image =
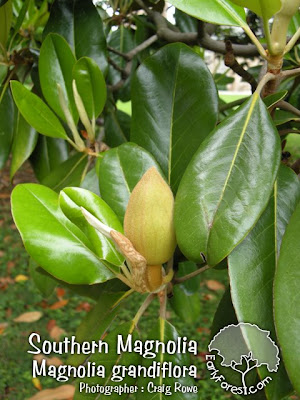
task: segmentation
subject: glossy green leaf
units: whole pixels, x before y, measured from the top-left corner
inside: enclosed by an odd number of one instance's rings
[[[189,32],[197,32],[197,20],[194,18],[188,15],[180,10],[176,8],[175,12],[175,16],[176,24],[180,29],[181,31],[186,33]]]
[[[280,110],[276,110],[274,121],[275,125],[278,126],[283,125],[289,122],[294,121],[299,122],[300,120],[299,116],[296,116],[294,113],[286,111]]]
[[[282,5],[282,0],[230,0],[237,5],[242,7],[246,7],[255,13],[259,16],[265,19],[269,19],[270,18],[280,10]]]
[[[92,299],[97,301],[102,293],[105,292],[111,293],[123,291],[127,291],[129,288],[123,283],[118,279],[112,279],[103,283],[92,285],[72,285],[65,283],[67,282],[58,281],[60,285],[65,287],[72,292],[78,295]]]
[[[18,14],[16,22],[14,26],[14,33],[11,39],[10,44],[11,46],[13,43],[15,38],[18,34],[20,29],[21,28],[23,23],[30,4],[30,0],[25,0]]]
[[[72,82],[72,72],[76,61],[71,49],[65,39],[61,36],[57,34],[49,34],[43,42],[40,50],[39,65],[39,72],[40,82],[43,94],[47,102],[62,120],[66,121],[66,118],[60,104],[57,83],[61,86],[67,105],[70,110],[75,122],[78,120],[78,114],[73,97]]]
[[[16,118],[14,136],[12,148],[12,157],[10,169],[10,179],[12,179],[16,172],[29,157],[32,153],[37,143],[38,138],[38,134],[26,121],[18,111]]]
[[[54,290],[57,285],[57,281],[56,280],[52,278],[52,276],[44,272],[45,271],[41,268],[39,266],[32,258],[30,258],[29,267],[30,272],[30,276],[38,290],[39,290],[44,297],[48,297],[52,294]]]
[[[170,300],[170,303],[173,309],[180,318],[187,323],[192,324],[199,318],[201,311],[202,306],[201,305],[199,287],[200,289],[200,283],[201,277],[199,276],[182,283],[184,284],[175,285],[173,288],[173,295]],[[197,270],[197,265],[192,262],[184,262],[179,264],[179,268],[178,272],[175,276],[180,277],[186,275],[196,270]]]
[[[9,35],[12,22],[13,15],[12,4],[12,0],[8,0],[7,2],[3,2],[0,6],[0,54],[3,53],[3,48],[6,49],[7,42]]]
[[[58,196],[55,192],[48,188],[37,184],[23,184],[18,186],[13,190],[12,197],[12,212],[14,220],[23,240],[26,249],[30,256],[44,269],[56,278],[72,284],[93,284],[103,282],[113,277],[113,275],[95,253],[91,244],[79,228],[68,220],[58,206]]]
[[[105,35],[103,29],[103,25],[102,20],[95,7],[92,1],[80,0],[75,0],[74,7],[74,30],[75,52],[78,59],[85,56],[93,59],[98,65],[103,73],[106,74],[108,68],[107,55],[107,48]]]
[[[99,196],[100,196],[99,184],[99,180],[96,169],[96,166],[90,170],[86,175],[80,185],[80,187],[85,189],[89,190]]]
[[[110,110],[105,117],[105,142],[111,147],[115,147],[124,143],[128,141],[130,136],[131,117],[127,114],[119,110],[113,111],[115,110]]]
[[[299,202],[290,220],[283,238],[281,248],[274,284],[274,298],[275,324],[278,337],[282,352],[284,363],[290,379],[296,391],[300,392],[300,359],[299,355],[300,341],[299,335],[300,323],[300,317],[299,296],[300,276],[299,272],[300,258],[299,236],[300,228],[300,204]]]
[[[202,261],[202,253],[210,266],[215,266],[223,259],[240,243],[253,227],[266,207],[271,194],[278,170],[281,156],[280,140],[277,132],[262,100],[255,94],[236,111],[223,121],[201,145],[186,171],[179,188],[175,203],[175,224],[177,240],[182,252],[191,260],[197,262]]]
[[[99,377],[87,378],[81,381],[91,386],[99,384],[101,386],[117,386],[121,383],[114,380],[113,382],[111,379],[112,377],[111,372],[114,366],[121,365],[127,367],[130,365],[139,365],[141,360],[140,354],[135,353],[123,352],[121,355],[117,354],[117,339],[118,335],[122,335],[125,339],[131,333],[133,341],[138,339],[138,336],[135,330],[132,322],[129,322],[117,327],[105,337],[105,341],[108,343],[109,349],[109,355],[104,353],[95,353],[89,358],[89,362],[94,362],[98,365],[104,365],[106,370],[106,377],[104,378]],[[95,399],[95,394],[80,393],[78,388],[79,380],[77,382],[77,389],[75,395],[74,400]],[[135,385],[136,379],[127,375],[121,382],[122,385],[126,383],[128,387]],[[128,393],[117,394],[119,400],[124,400],[128,398]]]
[[[269,108],[273,107],[276,103],[285,98],[288,92],[289,91],[285,90],[270,95],[264,98],[263,100],[268,109]]]
[[[106,84],[102,73],[96,63],[90,58],[84,57],[77,61],[74,67],[73,72],[73,78],[76,82],[77,89],[85,107],[86,112],[91,120],[97,118],[103,110],[106,100]]]
[[[131,140],[152,153],[160,165],[173,190],[176,191],[182,176],[189,162],[201,143],[216,125],[218,115],[218,99],[215,85],[212,76],[200,56],[184,44],[175,43],[164,47],[146,60],[138,70],[132,86],[132,113]]]
[[[154,158],[145,150],[133,143],[126,143],[116,148],[106,151],[103,159],[100,164],[99,171],[99,178],[100,194],[103,199],[114,211],[117,215],[120,221],[123,221],[130,195],[135,186],[147,170],[153,166],[156,166],[160,171],[160,169]]]
[[[77,153],[61,164],[57,165],[47,176],[42,179],[42,184],[58,192],[66,187],[71,186],[80,186],[83,178],[83,174],[85,170],[88,160],[87,154]]]
[[[88,313],[79,326],[76,331],[76,341],[80,343],[85,342],[97,341],[105,335],[108,329],[120,310],[122,302],[121,302],[124,292],[112,293],[104,291],[100,296],[97,303],[89,313]],[[75,354],[69,356],[68,364],[77,366],[83,363],[88,358],[87,355],[81,354]]]
[[[285,229],[297,203],[300,199],[300,185],[297,177],[291,169],[282,165],[280,168],[274,193],[266,209],[254,228],[242,243],[230,254],[228,261],[232,299],[239,322],[247,321],[258,326],[262,329],[270,331],[272,339],[276,341],[276,334],[273,319],[273,283],[276,266],[277,255]],[[273,400],[282,398],[292,390],[282,363],[279,370],[272,378],[272,382],[264,388],[268,398]],[[250,349],[256,349],[256,339],[245,332]],[[259,373],[262,379],[268,375],[268,371],[264,368],[260,368]]]
[[[198,393],[186,393],[174,392],[174,388],[175,382],[177,382],[184,386],[193,386],[195,383],[191,377],[187,376],[188,377],[181,377],[177,378],[171,377],[166,377],[164,380],[162,377],[154,378],[138,378],[137,385],[146,389],[149,382],[153,382],[155,386],[162,386],[163,384],[171,386],[172,399],[177,400],[198,400]],[[147,340],[157,340],[166,343],[169,341],[176,341],[179,335],[174,327],[168,322],[161,318],[153,329],[147,336]],[[174,365],[183,366],[190,366],[190,359],[189,354],[181,353],[172,354],[158,352],[157,356],[152,359],[143,359],[143,366],[150,367],[154,361],[160,362],[162,364],[165,362],[170,362]],[[141,389],[137,394],[137,400],[165,400],[170,397],[162,393],[152,393],[146,390],[142,393]]]
[[[7,74],[8,70],[7,66],[3,65],[0,65],[0,87],[1,87],[4,80]]]
[[[112,264],[120,266],[124,262],[124,258],[115,247],[114,243],[92,227],[86,220],[81,211],[81,207],[83,207],[102,222],[117,231],[123,232],[123,228],[116,215],[106,203],[99,197],[93,193],[85,189],[79,188],[73,188],[69,187],[61,191],[59,198],[60,206],[67,218],[81,229],[89,239],[94,246],[97,255],[102,259],[104,259]]]
[[[10,150],[13,136],[14,124],[14,111],[15,113],[14,105],[10,91],[7,89],[0,103],[0,169],[3,168],[9,155]]]
[[[207,0],[171,0],[170,3],[182,11],[190,15],[199,19],[205,21],[215,24],[223,25],[244,26],[246,23],[245,13],[244,9],[238,6],[227,0],[217,0],[213,1]]]
[[[35,173],[35,175],[40,182],[58,165],[69,159],[67,142],[65,140],[61,139],[52,138],[41,135],[39,135],[38,141],[35,149],[30,158],[31,163]]]
[[[57,33],[64,37],[74,50],[77,58],[86,57],[92,58],[98,65],[103,73],[106,74],[108,66],[107,59],[107,49],[105,37],[103,29],[103,23],[92,1],[82,0],[63,0],[65,1],[56,0],[52,6],[49,20],[44,31],[44,37],[50,33]]]
[[[67,139],[68,137],[62,125],[59,120],[51,110],[38,96],[31,92],[27,89],[20,83],[16,81],[11,81],[11,87],[14,100],[20,112],[24,118],[35,130],[44,135],[52,137],[59,138]]]

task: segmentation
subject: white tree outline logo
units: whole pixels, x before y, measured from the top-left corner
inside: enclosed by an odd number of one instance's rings
[[[246,381],[246,375],[253,369],[265,365],[269,372],[277,372],[279,367],[280,360],[279,355],[279,349],[275,342],[270,338],[270,331],[260,329],[257,325],[248,323],[240,323],[236,325],[231,324],[220,330],[211,341],[208,347],[210,352],[215,350],[222,359],[221,366],[229,367],[241,374],[242,384],[245,390],[247,388]],[[249,350],[249,347],[246,342],[247,338],[251,337],[255,338],[256,344],[255,349]],[[243,366],[244,363],[246,368],[244,370],[239,368]]]

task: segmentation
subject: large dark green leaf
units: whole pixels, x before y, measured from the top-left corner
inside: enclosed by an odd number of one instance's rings
[[[212,76],[200,56],[184,44],[175,43],[164,47],[144,62],[137,71],[132,88],[132,113],[131,140],[152,153],[160,165],[172,188],[176,191],[182,176],[189,162],[201,143],[214,128],[218,117],[218,101],[216,89]]]
[[[59,138],[67,139],[68,137],[62,125],[59,120],[56,116],[51,110],[38,96],[31,92],[26,88],[21,83],[16,81],[12,81],[11,84],[12,93],[16,104],[20,112],[24,118],[35,130],[44,135],[52,137]]]
[[[100,197],[89,191],[81,188],[73,188],[69,187],[61,191],[59,199],[61,208],[67,218],[81,229],[93,244],[97,255],[102,259],[119,266],[123,263],[124,257],[120,255],[112,241],[93,228],[86,220],[81,211],[81,207],[83,207],[102,222],[117,231],[123,232],[123,228],[116,215],[111,209]]]
[[[48,297],[52,294],[54,290],[57,285],[57,281],[50,275],[45,273],[43,273],[43,271],[35,261],[31,258],[30,257],[29,267],[31,279],[32,279],[34,283],[37,288],[42,294],[44,297]]]
[[[173,377],[166,377],[164,380],[162,377],[154,378],[139,378],[137,382],[138,386],[147,389],[148,382],[153,382],[155,386],[162,386],[163,384],[171,386],[172,398],[174,400],[198,400],[198,394],[194,393],[186,393],[174,392],[174,386],[176,381],[184,386],[193,386],[195,383],[191,377],[187,376],[188,377],[181,377],[176,379]],[[159,319],[159,321],[147,337],[148,340],[157,340],[166,343],[169,341],[177,341],[179,335],[176,330],[171,324],[163,319]],[[160,362],[162,364],[165,362],[170,362],[174,365],[183,366],[190,366],[190,358],[188,354],[182,353],[179,352],[173,355],[166,353],[165,354],[158,352],[157,356],[152,359],[143,359],[143,366],[150,367],[154,361]],[[143,392],[140,390],[137,395],[137,400],[165,400],[171,397],[163,393],[152,393],[146,390]]]
[[[189,280],[181,284],[173,286],[173,295],[170,300],[170,303],[173,309],[180,318],[187,323],[192,324],[199,318],[201,310],[200,291],[199,292],[201,278],[199,274],[199,276]],[[184,262],[179,264],[179,268],[178,272],[175,276],[180,277],[186,275],[196,270],[197,270],[197,265],[192,262]]]
[[[12,5],[12,0],[7,0],[9,1],[2,1],[2,4],[0,4],[0,54],[3,52],[2,49],[6,49],[6,46],[10,31],[13,16]]]
[[[96,9],[91,0],[56,0],[52,6],[49,20],[44,31],[44,37],[51,32],[59,34],[63,36],[74,50],[77,58],[86,57],[92,58],[98,65],[104,74],[107,72],[107,50],[105,37],[103,29],[103,23]]]
[[[178,9],[176,9],[175,12],[175,16],[176,24],[180,29],[183,32],[197,32],[197,20]]]
[[[210,266],[214,266],[227,256],[244,238],[252,228],[266,207],[271,194],[279,166],[281,153],[279,136],[262,100],[255,94],[234,113],[224,120],[201,145],[186,171],[179,188],[175,204],[175,225],[178,244],[184,254],[190,259],[197,262],[202,261],[202,253]]]
[[[106,377],[104,378],[99,377],[85,378],[84,382],[89,384],[90,386],[98,384],[102,386],[115,386],[120,385],[120,382],[114,381],[111,380],[112,376],[111,372],[114,366],[118,366],[118,365],[127,367],[130,365],[139,365],[141,360],[140,354],[135,353],[123,352],[121,355],[117,354],[117,341],[118,335],[122,335],[125,340],[130,333],[134,342],[138,337],[136,332],[134,329],[134,325],[131,321],[116,328],[105,337],[105,342],[107,342],[109,347],[109,354],[99,353],[94,354],[89,358],[89,362],[94,362],[98,365],[104,365],[106,370]],[[75,394],[74,400],[95,399],[95,395],[93,394],[80,393],[77,386],[77,390]],[[122,386],[125,382],[128,386],[134,386],[136,379],[127,375],[121,382]],[[116,396],[119,400],[124,400],[128,398],[128,393],[124,393]],[[79,381],[77,385],[78,387]]]
[[[58,192],[62,189],[69,186],[80,186],[83,179],[83,176],[88,160],[87,154],[77,153],[61,164],[57,165],[47,176],[42,179],[42,184],[47,186],[52,189]]]
[[[92,120],[98,117],[102,111],[106,101],[106,84],[102,73],[96,63],[91,59],[86,57],[82,57],[75,65],[73,71],[73,78],[75,79],[77,88],[80,96],[82,100],[86,111],[90,119]]]
[[[230,288],[228,288],[224,294],[220,302],[216,311],[211,329],[211,339],[213,339],[215,335],[219,333],[221,329],[233,324],[234,326],[238,323],[235,311],[232,302],[230,292]],[[225,367],[221,365],[223,358],[219,357],[215,353],[216,357],[214,364],[219,372],[218,375],[223,375],[227,382],[237,387],[241,386],[241,374],[235,371],[231,368]],[[259,382],[259,378],[257,373],[255,369],[248,374],[247,378],[247,382],[249,386],[254,385]],[[266,398],[263,391],[261,391],[254,395],[246,395],[251,400],[265,400]]]
[[[105,117],[105,142],[111,147],[115,147],[124,143],[128,141],[130,136],[130,132],[131,118],[128,114],[119,110],[113,111],[115,110],[110,110]]]
[[[270,18],[279,11],[282,5],[282,0],[231,0],[231,1],[239,6],[244,7],[246,7],[258,15],[264,18],[264,19],[268,19]]]
[[[120,221],[123,221],[124,215],[126,210],[130,195],[135,186],[147,170],[153,166],[159,167],[155,160],[147,151],[132,143],[126,143],[105,153],[104,157],[100,164],[99,171],[99,178],[100,192],[101,196],[106,202],[116,213]]]
[[[32,184],[23,184],[18,186],[13,190],[12,197],[12,214],[17,227],[21,234],[26,249],[30,255],[42,268],[55,277],[68,283],[75,284],[93,284],[103,282],[113,277],[113,275],[95,253],[92,245],[78,227],[68,220],[58,206],[58,196],[55,192],[48,188],[40,185]]]
[[[225,25],[242,26],[246,25],[245,14],[244,9],[231,3],[230,1],[224,0],[216,0],[212,2],[211,0],[172,0],[169,2],[176,7],[184,12],[197,18],[215,24]]]
[[[14,104],[9,90],[6,90],[0,104],[0,169],[2,169],[8,157],[10,150],[13,136],[14,124]]]
[[[100,296],[95,306],[86,316],[77,329],[76,334],[76,339],[79,343],[86,342],[90,342],[93,340],[97,341],[104,336],[106,332],[118,313],[120,309],[122,297],[124,296],[124,292],[114,293],[104,291]],[[74,354],[69,357],[68,364],[77,366],[83,363],[87,358],[87,356],[83,354]]]
[[[276,334],[273,319],[273,281],[275,272],[277,253],[280,248],[281,240],[287,224],[300,197],[300,185],[297,177],[291,169],[281,165],[274,193],[265,211],[254,228],[246,238],[230,255],[228,260],[232,297],[238,320],[241,322],[245,321],[257,325],[262,329],[270,331],[272,339],[276,341]],[[279,399],[290,392],[291,388],[282,363],[279,370],[272,378],[272,382],[265,388],[268,399]],[[256,345],[255,338],[247,335],[246,339],[249,343],[249,347],[254,350]],[[263,368],[258,371],[263,379],[267,376],[268,371]]]
[[[74,26],[75,52],[78,59],[85,56],[92,58],[98,65],[103,73],[106,74],[108,65],[107,60],[107,54],[106,39],[104,33],[102,20],[91,0],[75,0],[74,7]]]
[[[38,142],[36,147],[30,159],[32,165],[37,179],[41,182],[54,168],[68,159],[68,150],[67,143],[65,140],[47,137],[39,134]]]
[[[73,97],[72,82],[72,72],[76,61],[73,53],[65,39],[61,36],[57,34],[49,34],[44,41],[40,50],[39,67],[39,74],[42,91],[47,102],[62,120],[66,121],[65,115],[61,107],[59,99],[59,94],[57,84],[61,86],[68,107],[75,121],[78,119],[78,114]]]
[[[300,327],[300,293],[299,289],[300,285],[300,248],[299,243],[300,221],[300,202],[290,220],[283,238],[281,248],[274,284],[274,296],[275,324],[278,337],[282,352],[284,362],[290,379],[297,392],[300,392],[300,355],[299,357],[300,341],[299,333]]]
[[[26,121],[18,111],[16,119],[14,137],[13,141],[12,150],[12,157],[10,171],[10,178],[12,179],[16,172],[21,166],[29,157],[33,151],[37,143],[38,138],[38,134]]]

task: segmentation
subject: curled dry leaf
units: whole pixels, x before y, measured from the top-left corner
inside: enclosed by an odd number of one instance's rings
[[[33,311],[31,312],[27,312],[20,315],[14,319],[14,322],[19,322],[30,323],[38,321],[42,316],[43,315],[42,312],[37,311]]]
[[[207,288],[213,291],[224,290],[225,290],[225,286],[222,283],[215,280],[208,280],[204,283],[206,283]]]
[[[69,300],[65,299],[61,299],[63,300],[60,300],[56,302],[49,307],[49,309],[54,310],[62,308],[68,304]]]
[[[75,387],[71,385],[63,385],[59,387],[54,389],[49,389],[43,390],[38,393],[30,398],[29,400],[67,400],[74,397],[75,391]]]

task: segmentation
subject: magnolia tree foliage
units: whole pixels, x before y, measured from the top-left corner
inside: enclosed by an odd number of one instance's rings
[[[127,1],[55,0],[0,0],[0,169],[9,160],[11,181],[27,159],[31,162],[38,183],[19,184],[12,193],[12,213],[29,256],[32,278],[44,295],[48,296],[58,283],[96,301],[95,307],[78,328],[77,339],[82,341],[102,338],[130,294],[139,292],[140,308],[132,320],[118,328],[118,332],[136,334],[136,325],[150,303],[158,298],[160,302],[160,321],[148,336],[168,341],[179,334],[166,320],[168,302],[186,323],[192,323],[199,314],[199,285],[203,271],[208,277],[211,268],[228,269],[230,285],[216,313],[212,332],[238,322],[249,322],[270,333],[271,339],[280,346],[280,367],[264,390],[267,400],[279,399],[294,391],[300,391],[299,294],[300,229],[299,146],[299,46],[300,31],[299,0],[253,1],[231,0],[173,0],[174,22],[167,21],[164,1],[141,0]],[[217,93],[233,80],[227,74],[229,70],[249,84],[253,95],[226,104]],[[258,362],[265,354],[262,337],[244,329],[241,334],[245,340],[243,354],[247,363],[253,355]],[[211,51],[229,67],[224,74],[210,72],[205,61],[206,49]],[[266,377],[266,372],[259,361],[255,368],[254,381]],[[85,356],[74,355],[72,365],[85,363]],[[184,365],[189,362],[184,355],[176,354],[176,363]],[[113,365],[120,362],[118,354],[111,354],[109,363]],[[124,112],[123,102],[130,102],[133,112]],[[108,342],[114,343],[117,330],[107,335]],[[182,393],[180,399],[192,399],[192,395]],[[254,58],[257,66],[249,68],[249,61]],[[125,362],[136,364],[137,360],[133,357]],[[191,385],[191,381],[182,379],[182,384]],[[148,398],[144,392],[139,398]]]

